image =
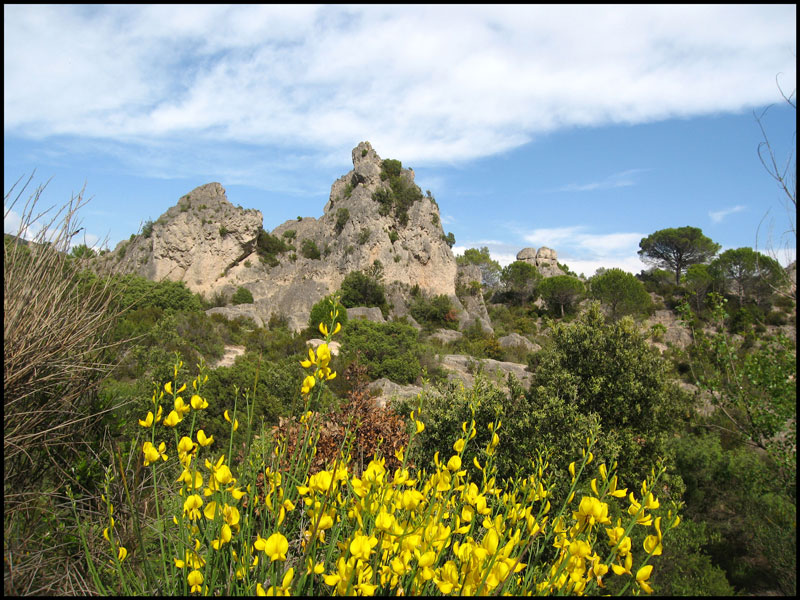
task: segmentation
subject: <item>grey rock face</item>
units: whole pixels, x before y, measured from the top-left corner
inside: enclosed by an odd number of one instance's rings
[[[381,378],[371,383],[368,388],[372,392],[378,394],[374,399],[377,406],[385,406],[391,399],[399,399],[415,397],[424,389],[414,385],[401,385],[393,382],[386,378]]]
[[[463,335],[460,331],[456,331],[448,329],[439,329],[429,336],[443,344],[447,344],[461,339]]]
[[[449,379],[463,382],[466,388],[474,385],[475,375],[479,372],[483,373],[490,380],[505,388],[508,374],[512,372],[526,390],[530,387],[532,374],[527,371],[527,366],[522,364],[485,359],[478,359],[463,355],[445,355],[442,359],[442,367],[450,372]]]
[[[542,349],[539,345],[532,342],[520,334],[515,333],[511,333],[498,339],[499,345],[504,348],[517,347],[522,347],[529,352],[534,352]]]
[[[358,319],[362,319],[378,323],[385,323],[385,319],[384,319],[380,309],[376,307],[355,307],[351,308],[346,308],[347,312],[348,320]]]
[[[524,248],[517,254],[516,259],[531,264],[537,268],[543,277],[549,277],[566,274],[558,267],[557,255],[556,251],[547,247],[541,247],[538,251],[533,248]]]
[[[311,307],[324,296],[337,290],[345,276],[352,271],[369,269],[379,260],[383,268],[384,284],[417,285],[426,293],[454,295],[456,266],[454,257],[444,238],[438,207],[433,199],[424,197],[414,183],[414,172],[409,169],[401,169],[400,176],[405,184],[417,190],[419,198],[408,207],[406,221],[395,208],[387,212],[373,197],[379,190],[390,188],[388,179],[381,179],[382,160],[368,142],[362,142],[352,151],[353,169],[333,183],[329,199],[320,218],[306,218],[284,222],[270,233],[292,244],[294,249],[277,255],[278,264],[274,267],[261,260],[256,246],[263,221],[260,211],[236,208],[229,203],[221,184],[212,183],[196,188],[160,217],[147,238],[141,234],[122,244],[100,260],[122,272],[132,272],[154,280],[183,280],[188,288],[209,298],[218,292],[229,296],[240,286],[246,286],[254,295],[253,311],[266,323],[272,315],[285,316],[291,329],[298,331],[306,326]]]

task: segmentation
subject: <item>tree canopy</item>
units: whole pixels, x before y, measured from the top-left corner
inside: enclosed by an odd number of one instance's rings
[[[556,306],[560,306],[561,316],[564,317],[565,307],[569,307],[576,303],[583,295],[585,291],[585,287],[579,279],[565,275],[544,278],[539,284],[538,289],[541,296],[552,310]]]
[[[502,269],[499,263],[491,258],[488,247],[483,247],[479,249],[471,248],[465,250],[463,256],[456,257],[457,264],[462,265],[474,264],[480,268],[482,277],[482,284],[487,287],[493,289],[497,287],[499,283]]]
[[[687,226],[679,228],[669,228],[656,231],[640,241],[638,254],[645,263],[670,270],[675,273],[675,284],[679,285],[681,273],[691,264],[708,262],[719,250],[721,246],[705,236],[699,228]]]
[[[775,260],[748,247],[743,247],[736,249],[729,249],[722,253],[711,265],[712,269],[724,280],[729,292],[737,295],[739,306],[742,306],[745,297],[754,297],[757,303],[769,296],[773,286],[778,284],[782,269]]]
[[[519,304],[523,303],[531,298],[538,283],[542,278],[537,268],[529,263],[522,261],[516,261],[503,268],[500,277],[505,289],[505,295],[507,300],[514,304]]]
[[[650,297],[644,286],[634,275],[617,268],[611,268],[593,277],[590,281],[591,289],[590,293],[592,297],[611,307],[611,318],[615,319],[620,316],[644,311],[651,305]]]

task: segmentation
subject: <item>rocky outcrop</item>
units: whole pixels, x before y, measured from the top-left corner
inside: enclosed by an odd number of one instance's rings
[[[442,357],[441,367],[449,371],[448,379],[463,382],[466,388],[474,385],[475,377],[478,373],[484,374],[488,380],[496,384],[503,389],[507,389],[507,377],[509,373],[513,374],[526,390],[530,387],[532,375],[523,364],[499,361],[491,359],[478,359],[470,356],[460,355],[446,355]]]
[[[236,208],[227,200],[224,188],[218,183],[210,183],[199,187],[183,197],[153,223],[147,224],[140,234],[118,244],[114,251],[100,258],[100,269],[114,266],[118,272],[137,274],[152,280],[184,281],[192,291],[210,295],[229,271],[241,264],[255,252],[258,234],[262,226],[262,214],[258,210]]]
[[[459,300],[463,311],[458,313],[459,323],[459,328],[463,330],[477,322],[485,333],[493,334],[494,332],[481,289],[482,274],[479,266],[470,264],[471,265],[458,265],[456,280],[456,289],[460,292]]]
[[[565,274],[558,265],[557,254],[555,250],[543,246],[537,250],[533,248],[524,248],[517,254],[516,259],[534,265],[544,277],[549,277]]]
[[[368,388],[371,393],[376,394],[373,401],[379,406],[384,406],[389,402],[396,399],[413,398],[423,391],[423,388],[415,385],[404,385],[398,384],[386,378],[381,378],[369,384]]]
[[[358,319],[362,319],[378,323],[385,323],[385,320],[380,309],[376,307],[353,307],[353,308],[346,308],[348,320]]]
[[[399,161],[383,162],[368,142],[362,142],[352,151],[353,169],[333,183],[322,217],[287,221],[272,230],[271,235],[293,246],[287,251],[272,254],[268,260],[258,248],[263,222],[260,211],[233,207],[227,199],[224,190],[218,182],[201,186],[183,197],[151,226],[102,258],[106,267],[114,266],[118,272],[131,272],[156,280],[184,281],[188,288],[209,298],[220,293],[230,298],[239,286],[245,286],[255,298],[249,309],[237,308],[235,312],[258,316],[263,324],[273,315],[285,316],[291,329],[298,331],[306,326],[311,307],[324,296],[337,290],[345,276],[352,271],[368,269],[380,261],[385,285],[417,286],[429,295],[445,294],[455,297],[456,263],[442,230],[438,206],[432,197],[423,195],[414,182],[414,171],[401,168]]]
[[[429,337],[432,339],[437,341],[442,344],[448,344],[459,340],[463,338],[463,334],[459,331],[447,329],[442,328],[432,333]]]
[[[503,348],[508,348],[521,347],[528,352],[535,352],[541,349],[541,346],[532,342],[526,338],[519,334],[513,332],[505,336],[498,338],[499,345]]]

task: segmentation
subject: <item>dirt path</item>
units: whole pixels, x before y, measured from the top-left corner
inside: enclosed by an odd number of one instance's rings
[[[216,368],[224,366],[232,366],[236,358],[244,353],[246,348],[243,346],[239,346],[225,345],[225,352],[223,356],[220,360],[213,368]]]

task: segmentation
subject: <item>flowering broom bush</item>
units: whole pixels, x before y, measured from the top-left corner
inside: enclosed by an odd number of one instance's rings
[[[189,384],[180,382],[182,362],[173,367],[174,380],[155,391],[139,424],[146,439],[135,442],[136,454],[151,482],[153,515],[140,518],[140,507],[133,504],[133,481],[122,465],[107,468],[103,503],[107,522],[103,531],[80,530],[91,575],[99,593],[237,595],[424,595],[652,593],[653,557],[661,555],[663,534],[679,524],[678,506],[664,509],[653,492],[665,469],[658,464],[637,490],[620,489],[615,467],[593,463],[594,434],[587,439],[581,458],[569,465],[570,493],[561,503],[552,495],[554,480],[545,454],[533,458],[529,477],[499,482],[495,475],[495,458],[502,449],[500,420],[489,424],[491,439],[473,463],[481,477],[470,479],[461,459],[477,434],[474,418],[462,423],[460,436],[425,469],[412,467],[408,460],[409,449],[426,426],[419,409],[412,411],[410,445],[393,453],[398,465],[391,473],[378,451],[363,471],[357,472],[351,462],[354,434],[345,436],[335,459],[323,469],[310,472],[322,423],[320,415],[307,410],[300,418],[290,453],[285,437],[250,432],[253,405],[247,393],[241,413],[236,403],[224,413],[232,434],[243,423],[247,430],[244,458],[233,465],[233,445],[207,435],[202,428],[203,412],[213,400],[203,396],[204,368]],[[337,374],[330,369],[330,339],[341,330],[333,302],[329,322],[318,326],[326,340],[300,364],[307,372],[300,391],[307,406]],[[112,498],[124,496],[134,532],[126,546],[121,542]],[[102,538],[109,560],[102,565],[91,559],[90,547]],[[179,438],[175,425],[190,418],[190,434]]]

